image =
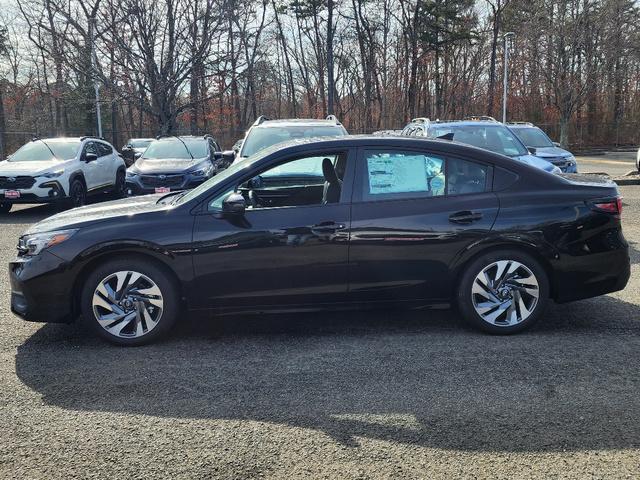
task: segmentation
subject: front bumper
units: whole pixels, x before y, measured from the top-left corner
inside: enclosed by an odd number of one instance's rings
[[[48,203],[63,199],[67,197],[67,193],[62,186],[57,180],[43,179],[42,181],[38,181],[30,188],[17,188],[14,190],[20,192],[20,198],[5,198],[5,192],[13,189],[0,189],[0,203],[20,204],[43,203]]]
[[[129,195],[138,195],[151,194],[156,192],[156,188],[168,188],[172,191],[191,189],[199,185],[211,177],[205,176],[197,176],[187,173],[178,173],[176,174],[138,174],[134,176],[127,176],[126,181],[126,190]]]
[[[16,257],[9,265],[9,270],[11,289],[11,311],[26,321],[68,323],[73,321],[73,300],[71,292],[73,291],[73,277],[69,274],[67,262],[46,250],[34,257]]]

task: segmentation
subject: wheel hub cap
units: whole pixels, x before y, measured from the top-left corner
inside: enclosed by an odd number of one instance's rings
[[[93,294],[92,305],[94,315],[99,324],[112,335],[124,338],[135,338],[143,336],[152,330],[159,323],[163,310],[163,297],[160,289],[153,280],[141,273],[133,271],[119,271],[108,276],[100,281]]]
[[[474,279],[471,296],[474,309],[483,320],[495,326],[513,326],[525,320],[532,314],[538,303],[539,295],[539,287],[537,279],[531,270],[523,264],[514,260],[500,260],[485,267]]]

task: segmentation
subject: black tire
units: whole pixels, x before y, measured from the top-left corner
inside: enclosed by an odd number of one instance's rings
[[[126,175],[124,170],[118,170],[116,177],[116,181],[114,186],[113,193],[114,197],[119,199],[126,197]]]
[[[74,179],[70,185],[68,198],[67,203],[70,208],[75,208],[83,206],[86,204],[86,200],[87,194],[86,188],[83,182],[79,179]]]
[[[507,249],[499,251],[493,251],[479,256],[466,267],[462,275],[457,291],[457,306],[465,321],[475,327],[492,334],[513,334],[529,328],[537,322],[544,313],[549,301],[549,280],[544,269],[537,260],[527,253],[516,250]],[[501,260],[508,260],[518,262],[522,265],[532,273],[537,281],[538,299],[528,306],[534,305],[530,311],[530,314],[517,323],[509,325],[506,320],[502,320],[508,312],[503,313],[492,323],[485,319],[479,314],[474,305],[474,298],[477,304],[484,297],[472,293],[476,277],[488,267]],[[500,293],[506,297],[505,301],[509,303],[509,296],[517,299],[516,295],[522,295],[527,302],[533,302],[533,297],[525,293],[511,291],[505,292],[502,288]],[[515,315],[524,317],[523,311],[518,305]],[[500,308],[493,310],[489,309],[485,312],[497,313]],[[515,284],[519,283],[509,282]]]
[[[163,269],[152,262],[135,257],[126,257],[110,261],[100,265],[91,272],[86,279],[80,295],[80,307],[83,323],[92,331],[104,339],[114,344],[122,346],[136,346],[151,343],[166,335],[176,322],[180,308],[180,300],[179,289],[169,275]],[[96,290],[103,280],[120,271],[138,272],[152,281],[160,289],[162,301],[162,308],[156,324],[140,336],[118,336],[102,327],[98,321],[94,308],[93,300]],[[137,316],[121,331],[126,335],[138,326]]]
[[[12,208],[13,205],[10,203],[0,203],[0,214],[5,214],[10,212]]]

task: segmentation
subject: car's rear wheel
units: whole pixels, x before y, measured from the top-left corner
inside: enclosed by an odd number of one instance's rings
[[[0,203],[0,213],[9,213],[12,208],[12,204],[10,203]]]
[[[492,252],[482,255],[473,261],[463,273],[457,294],[457,304],[464,318],[471,324],[487,332],[497,334],[507,334],[519,332],[530,327],[540,319],[548,303],[549,295],[549,282],[545,271],[538,261],[528,254],[515,250],[505,250]]]
[[[152,263],[135,258],[106,262],[89,274],[81,294],[81,311],[84,323],[101,337],[117,345],[134,346],[153,342],[168,332],[176,321],[179,309],[179,297],[176,286],[165,271]]]

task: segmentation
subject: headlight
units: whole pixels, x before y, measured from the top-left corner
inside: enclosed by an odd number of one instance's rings
[[[565,160],[571,164],[575,164],[576,162],[576,160],[574,156],[572,155],[568,155],[570,156],[565,157]]]
[[[64,170],[62,169],[51,172],[48,172],[37,176],[48,178],[56,178],[61,176],[64,172]]]
[[[562,172],[562,170],[558,167],[556,166],[555,165],[551,171],[551,173],[556,174],[561,174]]]
[[[127,169],[126,172],[126,177],[128,178],[132,178],[136,176],[138,172]]]
[[[205,176],[212,172],[213,167],[213,163],[207,162],[207,164],[200,168],[191,172],[193,176]]]
[[[71,229],[67,230],[63,230],[24,235],[19,239],[18,250],[23,256],[34,256],[39,254],[45,249],[64,242],[77,232],[77,229]]]

